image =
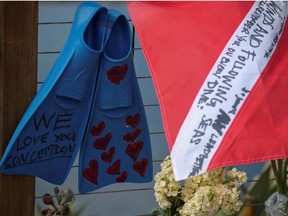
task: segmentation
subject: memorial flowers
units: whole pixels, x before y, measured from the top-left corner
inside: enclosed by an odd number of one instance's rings
[[[172,168],[171,160],[169,156],[167,156],[163,161],[160,166],[161,166],[161,171],[156,174],[154,178],[155,180],[154,191],[155,189],[155,197],[158,204],[160,208],[159,207],[158,211],[154,211],[154,215],[174,215],[171,213],[177,212],[179,211],[182,206],[183,206],[184,202],[181,198],[181,193],[182,189],[180,185],[175,180]],[[159,214],[155,213],[159,212]]]
[[[240,211],[240,209],[243,203],[240,199],[240,192],[237,188],[247,181],[247,176],[245,172],[239,171],[235,168],[228,170],[221,168],[187,179],[182,186],[177,182],[175,181],[170,156],[167,156],[161,164],[161,171],[156,174],[154,187],[155,193],[155,197],[159,207],[153,211],[152,215],[171,216],[211,216],[216,214],[221,209],[225,214],[230,215],[234,214]]]

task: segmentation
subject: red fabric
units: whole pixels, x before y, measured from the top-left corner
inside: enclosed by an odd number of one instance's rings
[[[282,37],[272,58],[266,67],[251,93],[248,97],[246,102],[240,111],[229,130],[211,162],[209,169],[221,166],[250,163],[275,159],[288,158],[288,49],[288,27],[286,24]]]
[[[132,20],[134,24],[152,75],[160,105],[165,130],[168,141],[169,149],[171,150],[182,123],[199,89],[223,48],[242,20],[254,2],[156,2],[128,2],[128,7]]]
[[[128,8],[151,72],[159,101],[166,135],[170,151],[171,151],[178,132],[203,82],[222,50],[249,10],[254,2],[208,2],[128,2]],[[288,157],[288,33],[287,24],[276,51],[245,102],[210,163],[209,169],[222,166],[249,163]]]

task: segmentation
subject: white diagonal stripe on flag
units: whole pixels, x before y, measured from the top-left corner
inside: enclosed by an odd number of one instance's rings
[[[182,180],[195,175],[203,173],[207,170],[210,161],[221,143],[223,138],[251,90],[269,61],[274,52],[281,37],[287,17],[287,2],[273,2],[263,1],[255,3],[237,29],[225,47],[212,68],[198,93],[181,127],[172,150],[171,155],[174,172],[176,180]]]

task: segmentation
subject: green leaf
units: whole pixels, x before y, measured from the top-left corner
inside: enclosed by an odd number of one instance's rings
[[[159,209],[160,208],[155,208],[157,209],[153,209],[151,216],[156,216],[161,215],[161,213]]]

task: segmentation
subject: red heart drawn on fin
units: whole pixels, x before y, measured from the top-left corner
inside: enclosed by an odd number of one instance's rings
[[[116,181],[119,182],[124,182],[127,178],[127,172],[125,171],[121,173],[121,175],[116,178]]]
[[[108,169],[108,173],[111,174],[120,174],[120,164],[121,166],[120,160],[116,160]]]
[[[148,160],[145,158],[140,161],[136,162],[133,166],[134,171],[143,177],[145,176],[146,168],[147,170]]]
[[[128,64],[126,63],[121,66],[114,66],[110,68],[106,74],[108,79],[113,83],[117,85],[119,85],[121,81],[125,78],[128,71]]]
[[[111,133],[107,133],[105,137],[97,139],[93,144],[93,145],[96,149],[105,150],[110,141],[112,137],[112,134]]]
[[[97,185],[98,183],[98,164],[97,160],[91,160],[89,163],[89,167],[84,170],[83,173],[84,178],[85,178],[90,182]]]
[[[141,141],[136,142],[135,144],[131,144],[127,145],[125,152],[135,161],[136,161],[143,147],[144,143]]]
[[[131,116],[129,115],[126,119],[126,125],[133,128],[136,128],[140,121],[140,115],[138,114],[134,115],[136,116]]]
[[[91,128],[91,131],[90,131],[93,136],[98,136],[104,131],[105,127],[105,123],[102,121],[100,122],[96,125]]]
[[[127,133],[123,136],[123,140],[127,142],[134,142],[140,134],[141,133],[141,129],[137,128],[132,132],[131,133]]]
[[[115,151],[115,147],[111,147],[108,151],[109,152],[103,152],[101,155],[101,157],[102,161],[110,163],[112,161]]]

